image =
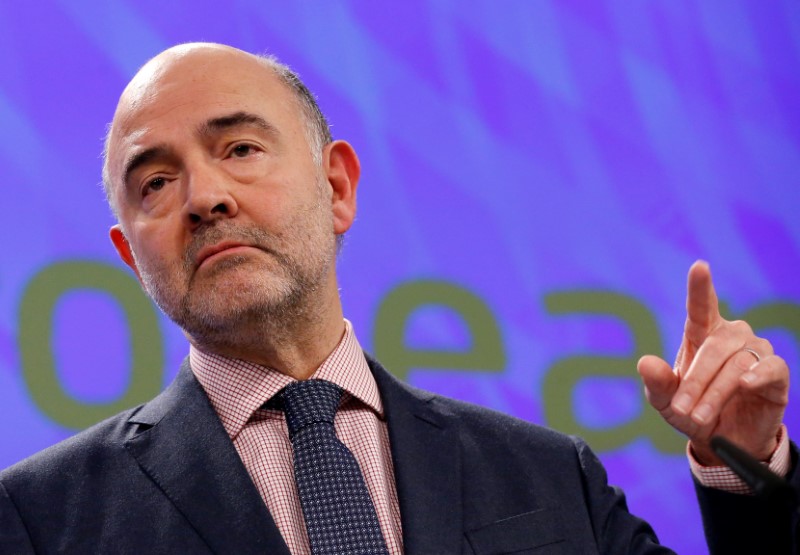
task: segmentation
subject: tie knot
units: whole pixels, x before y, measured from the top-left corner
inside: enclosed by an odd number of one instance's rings
[[[291,438],[298,432],[307,426],[314,423],[325,423],[333,425],[334,419],[342,394],[342,389],[334,383],[323,380],[313,379],[291,383],[278,393],[279,400],[282,404]]]

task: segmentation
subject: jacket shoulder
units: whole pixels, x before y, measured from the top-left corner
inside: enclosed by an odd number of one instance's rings
[[[67,473],[73,475],[83,469],[100,468],[112,454],[122,449],[124,442],[134,434],[137,426],[129,422],[132,416],[142,408],[140,406],[125,411],[94,425],[11,466],[0,472],[0,480],[9,487],[22,482],[35,481],[40,483]]]

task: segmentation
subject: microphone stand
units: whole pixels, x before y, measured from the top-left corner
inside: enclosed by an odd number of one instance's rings
[[[793,510],[800,510],[800,495],[786,480],[769,470],[766,465],[762,464],[746,452],[722,436],[716,436],[711,439],[711,446],[716,455],[740,477],[747,485],[751,487],[755,495],[771,503],[782,504]]]

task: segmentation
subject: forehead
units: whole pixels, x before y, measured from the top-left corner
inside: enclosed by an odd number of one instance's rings
[[[163,56],[148,63],[134,78],[122,94],[113,120],[108,147],[109,172],[113,182],[117,183],[124,160],[139,150],[158,144],[180,141],[204,122],[236,112],[245,112],[257,114],[274,126],[287,139],[302,138],[302,112],[293,92],[265,62],[245,53],[213,50]]]

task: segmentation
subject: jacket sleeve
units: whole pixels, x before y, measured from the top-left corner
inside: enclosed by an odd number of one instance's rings
[[[599,553],[621,555],[675,555],[673,551],[659,544],[656,535],[649,523],[629,513],[624,495],[620,489],[608,485],[606,472],[600,461],[582,439],[573,437],[582,469],[584,493],[591,520],[596,543]]]
[[[695,486],[703,518],[704,531],[711,555],[719,555],[731,553],[768,553],[777,555],[800,553],[800,515],[795,508],[778,500],[764,500],[756,496],[730,493],[702,486],[695,480]],[[798,470],[798,450],[796,444],[791,444],[791,468],[786,480],[794,487],[795,492],[800,492],[800,470]]]
[[[22,520],[16,507],[2,483],[0,481],[0,555],[27,555],[35,553],[27,530]]]

